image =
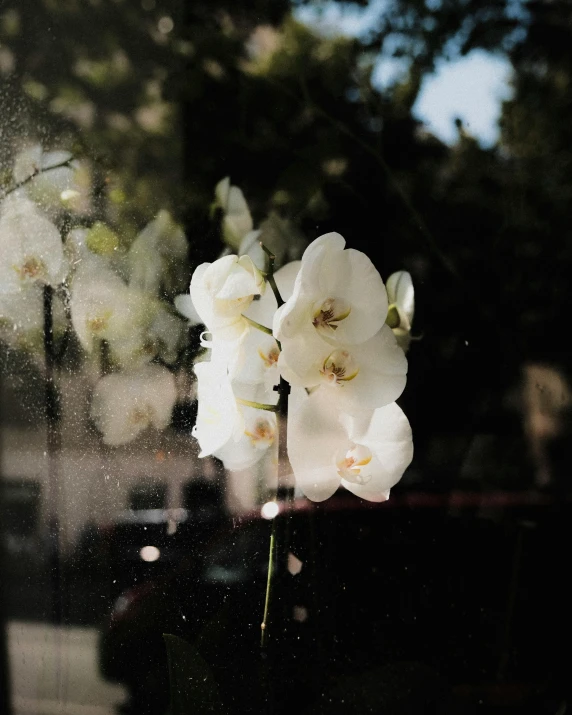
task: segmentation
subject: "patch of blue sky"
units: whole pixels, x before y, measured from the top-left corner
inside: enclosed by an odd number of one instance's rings
[[[465,56],[439,60],[434,72],[425,77],[413,109],[414,116],[422,122],[430,132],[447,144],[453,144],[459,139],[455,120],[460,119],[466,132],[476,138],[482,146],[489,147],[495,144],[499,136],[499,121],[503,102],[511,97],[511,66],[505,54],[474,50]],[[382,15],[386,0],[372,0],[364,9],[352,5],[326,0],[316,5],[305,5],[296,11],[297,17],[324,35],[344,34],[355,37],[365,37]],[[384,54],[377,59],[372,79],[375,86],[385,89],[406,76],[408,65],[407,58],[393,58]],[[522,0],[512,0],[508,7],[508,15],[525,20]],[[430,0],[438,6],[439,0]]]
[[[418,97],[413,107],[413,113],[426,127],[432,133],[446,143],[453,144],[459,135],[454,122],[457,118],[461,120],[465,131],[479,141],[482,146],[489,147],[495,144],[499,135],[499,120],[502,108],[502,102],[509,99],[512,93],[510,82],[512,71],[511,64],[505,57],[480,50],[474,50],[465,56],[453,61],[438,61],[435,72],[424,78]]]

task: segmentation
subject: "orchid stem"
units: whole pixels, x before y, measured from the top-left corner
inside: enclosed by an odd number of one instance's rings
[[[270,285],[276,299],[279,308],[285,303],[282,297],[275,281],[274,276],[274,270],[275,256],[261,241],[260,245],[263,250],[266,254],[268,258],[268,269],[266,275],[266,279]]]
[[[274,412],[278,412],[279,408],[279,405],[274,405],[252,401],[236,397],[236,402],[244,406],[267,411]]]
[[[273,335],[272,329],[269,328],[259,323],[244,315],[242,316],[248,324],[264,333],[269,335]]]
[[[283,418],[282,425],[278,424],[278,472],[277,487],[274,501],[278,503],[278,496],[281,485],[282,471],[288,472],[287,439],[287,424],[288,396],[290,392],[290,384],[282,376],[278,387],[279,399],[276,410]],[[261,625],[261,648],[265,650],[268,640],[268,619],[270,610],[272,589],[274,581],[277,552],[277,523],[278,515],[273,520],[270,539],[267,582],[263,618]]]
[[[272,523],[270,541],[268,566],[266,590],[265,597],[263,617],[261,625],[261,648],[266,648],[268,636],[267,629],[267,623],[269,611],[271,588],[273,578],[275,557],[276,537],[276,518],[274,518]]]

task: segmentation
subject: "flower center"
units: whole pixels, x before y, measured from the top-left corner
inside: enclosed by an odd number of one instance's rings
[[[264,418],[259,418],[255,421],[251,430],[245,430],[245,434],[249,437],[253,446],[258,449],[265,449],[273,444],[275,436],[275,431],[273,426],[269,420]]]
[[[32,256],[27,258],[24,263],[20,267],[16,269],[22,280],[27,279],[33,279],[37,278],[45,273],[45,264],[36,257]]]
[[[261,348],[258,349],[258,353],[263,361],[266,368],[270,368],[277,364],[279,358],[280,352],[277,345],[275,343],[269,350],[265,351]]]
[[[371,451],[363,445],[359,445],[353,444],[350,448],[339,453],[336,458],[336,465],[339,476],[347,481],[358,484],[365,484],[371,479],[371,475],[366,467],[370,464],[372,457]]]
[[[103,314],[97,315],[91,318],[87,318],[87,324],[89,331],[95,334],[99,334],[107,327],[108,321],[111,315],[111,311],[107,311]]]
[[[135,425],[148,424],[150,421],[153,413],[153,409],[148,405],[143,406],[137,406],[133,408],[130,413],[129,418],[131,423]]]
[[[314,309],[312,323],[316,329],[329,332],[334,331],[338,328],[338,323],[345,319],[351,313],[351,306],[339,298],[328,298]]]
[[[357,376],[359,369],[352,355],[347,350],[339,349],[332,352],[326,359],[320,372],[326,382],[333,385],[340,385],[351,380]]]

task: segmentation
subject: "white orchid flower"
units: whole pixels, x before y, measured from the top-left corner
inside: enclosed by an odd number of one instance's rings
[[[338,233],[331,233],[320,237],[311,243],[302,256],[301,266],[291,298],[277,312],[274,319],[273,330],[275,337],[281,341],[303,336],[311,341],[315,335],[332,344],[355,344],[365,342],[379,331],[387,316],[387,292],[379,273],[365,253],[352,249],[345,249],[345,240]]]
[[[215,188],[215,206],[220,208],[223,212],[222,227],[223,239],[226,244],[230,246],[233,250],[237,251],[243,238],[253,229],[253,221],[246,201],[242,192],[239,187],[230,184],[230,178],[226,177],[217,184]]]
[[[25,289],[35,283],[57,286],[63,282],[68,272],[69,266],[64,254],[61,236],[57,228],[38,208],[32,201],[20,196],[10,195],[2,203],[0,217],[0,292],[5,293],[17,292]]]
[[[283,340],[278,366],[283,377],[292,384],[307,388],[316,388],[329,393],[339,409],[356,415],[364,409],[374,409],[391,403],[399,397],[406,385],[407,361],[390,328],[385,324],[378,333],[363,343],[351,345],[331,345],[315,334],[310,341],[303,333],[295,338]]]
[[[207,344],[212,349],[210,361],[195,363],[195,372],[197,376],[198,414],[193,434],[198,441],[201,448],[199,457],[214,456],[222,460],[226,469],[237,470],[246,469],[258,462],[277,441],[277,424],[276,415],[271,411],[260,409],[244,404],[243,400],[268,404],[276,404],[279,395],[270,386],[247,384],[231,380],[228,369],[229,360],[226,354],[229,343],[224,341],[213,341]]]
[[[237,340],[249,326],[243,315],[252,302],[255,295],[261,295],[265,288],[264,278],[248,256],[226,255],[212,263],[203,263],[194,271],[190,286],[190,296],[178,296],[175,302],[177,310],[194,322],[197,316],[213,335],[224,340]]]
[[[33,284],[27,288],[16,293],[0,293],[0,335],[6,342],[14,347],[36,353],[43,361],[44,343],[44,298],[42,286]],[[67,326],[67,321],[63,302],[58,294],[54,294],[52,301],[52,310],[53,332],[57,339],[62,335]]]
[[[136,371],[123,373],[113,373],[102,378],[95,387],[91,406],[90,415],[103,437],[104,443],[113,446],[123,445],[133,440],[143,431],[152,426],[159,430],[165,429],[170,423],[171,415],[176,399],[176,390],[174,377],[166,368],[156,365],[148,365]]]
[[[84,213],[90,210],[91,179],[87,170],[80,162],[72,159],[72,155],[66,151],[58,151],[44,152],[41,145],[37,144],[25,148],[17,154],[14,161],[13,174],[14,181],[18,183],[27,181],[21,192],[37,203],[49,213],[67,208]],[[70,164],[62,166],[66,161]]]
[[[242,429],[237,438],[231,439],[221,448],[213,454],[222,461],[226,469],[237,471],[250,468],[260,461],[270,449],[277,447],[278,433],[276,414],[271,412],[242,406],[240,410],[240,422]]]
[[[242,405],[237,401],[235,393],[236,388],[251,399],[259,396],[244,386],[240,387],[231,381],[224,364],[216,360],[209,362],[201,362],[194,365],[198,381],[198,413],[193,435],[198,441],[201,449],[199,457],[214,456],[222,460],[227,469],[239,470],[254,466],[275,443],[277,436],[276,417],[274,413]]]
[[[250,326],[240,345],[241,356],[240,363],[234,362],[240,369],[230,373],[238,382],[253,385],[262,384],[272,393],[273,387],[279,383],[280,375],[278,368],[278,362],[280,354],[278,343],[274,337],[263,332],[254,327]],[[273,317],[277,308],[277,302],[272,290],[266,290],[259,300],[253,301],[245,312],[245,316],[256,323],[266,327],[272,325]],[[300,269],[301,261],[293,261],[280,268],[274,275],[275,282],[283,300],[288,300],[292,295],[296,278]],[[263,399],[266,403],[273,400]]]
[[[370,501],[385,501],[389,496],[390,489],[400,480],[413,455],[411,428],[404,414],[395,403],[355,416],[339,413],[326,394],[320,391],[306,398],[297,410],[291,410],[288,419],[288,454],[297,485],[308,498],[314,501],[322,501],[330,497],[341,485],[358,496]]]
[[[280,376],[277,365],[280,351],[277,342],[274,337],[249,324],[239,336],[233,340],[222,340],[215,334],[202,341],[203,346],[212,349],[210,361],[219,362],[227,367],[229,377],[237,383],[242,383],[246,386],[264,385],[267,391],[266,396],[259,396],[256,400],[274,404],[278,394],[272,388],[279,383]],[[251,302],[244,314],[248,319],[264,327],[270,326],[277,307],[277,302],[272,290],[267,290],[258,299]],[[287,300],[292,294],[294,283],[301,264],[297,261],[284,266],[273,275],[282,298]]]
[[[154,219],[141,231],[132,244],[128,252],[127,259],[129,267],[129,281],[131,285],[153,295],[158,295],[162,287],[168,291],[175,290],[179,287],[183,273],[186,269],[186,260],[188,247],[184,232],[180,226],[174,222],[168,211],[161,210]]]
[[[72,282],[70,306],[73,326],[82,346],[86,351],[91,352],[98,340],[111,340],[132,334],[133,321],[130,312],[137,307],[130,298],[128,288],[118,275],[97,259],[89,260],[84,258],[77,268]]]
[[[83,258],[76,270],[72,282],[70,303],[72,323],[79,340],[86,351],[91,352],[99,341],[104,340],[108,343],[112,359],[121,366],[133,368],[148,362],[154,357],[164,351],[166,360],[171,361],[175,358],[183,324],[168,312],[161,302],[143,292],[126,285],[98,256]]]
[[[174,363],[177,358],[179,349],[184,335],[184,321],[167,309],[166,305],[159,301],[155,301],[153,307],[149,306],[152,314],[154,306],[155,315],[149,324],[146,330],[146,344],[147,352],[154,356],[160,356],[166,363],[170,364]]]
[[[239,412],[229,376],[225,365],[218,361],[205,362],[194,364],[194,369],[197,379],[198,412],[195,426],[193,428],[193,435],[197,440],[201,449],[199,457],[210,456],[223,447],[232,438],[235,433],[239,434]]]
[[[414,315],[414,289],[411,275],[406,271],[399,271],[392,274],[388,279],[386,285],[389,303],[387,322],[392,329],[400,346],[406,352],[411,341],[411,328]]]

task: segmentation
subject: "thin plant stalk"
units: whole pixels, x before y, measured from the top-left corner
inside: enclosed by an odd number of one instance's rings
[[[50,552],[49,557],[53,596],[52,606],[55,625],[61,625],[64,621],[64,609],[63,576],[61,566],[61,549],[62,531],[58,511],[58,496],[61,488],[59,459],[61,451],[60,406],[56,380],[57,357],[55,348],[53,318],[53,305],[54,291],[51,286],[45,285],[43,293],[43,333],[45,368],[45,392],[46,440],[48,467],[48,493],[47,497],[48,507],[48,521]],[[57,691],[59,701],[65,698],[62,667],[57,667]],[[58,666],[61,655],[61,630],[58,629],[55,659]]]
[[[48,167],[38,168],[24,179],[14,184],[6,189],[0,189],[0,199],[2,199],[21,188],[25,186],[35,178],[40,175],[59,168],[70,167],[75,158],[73,157],[68,158],[68,159]]]
[[[282,426],[277,420],[278,442],[278,472],[277,487],[274,502],[278,504],[278,495],[282,479],[282,471],[287,463],[287,426],[288,396],[290,392],[290,384],[281,377],[279,385],[275,388],[279,394],[279,399],[276,408],[277,416],[282,415]],[[269,552],[267,579],[263,617],[261,625],[261,649],[266,648],[268,641],[268,622],[270,611],[272,594],[275,575],[277,554],[277,529],[276,525],[278,516],[277,514],[272,521]],[[274,268],[275,256],[262,242],[261,245],[268,258],[268,267],[266,278],[273,292],[279,307],[285,303],[280,293],[274,278]],[[277,340],[279,350],[280,345]]]

